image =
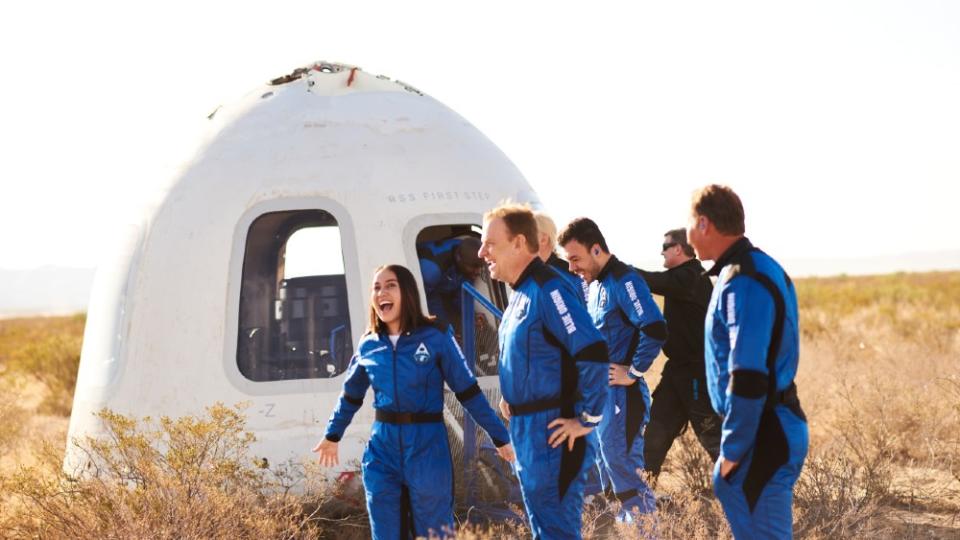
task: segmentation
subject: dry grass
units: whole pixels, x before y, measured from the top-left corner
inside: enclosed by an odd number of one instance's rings
[[[45,388],[44,397],[38,408],[39,413],[69,416],[72,405],[72,397],[76,382],[84,326],[86,317],[82,314],[69,317],[37,318],[0,320],[0,373],[7,375],[7,380],[22,385],[34,381],[40,382]]]
[[[20,405],[18,395],[12,385],[6,382],[0,382],[0,455],[6,454],[16,446],[27,422],[27,410]]]
[[[802,402],[810,421],[811,451],[795,492],[795,531],[797,538],[960,538],[960,272],[796,280],[801,308],[802,354],[798,382]],[[256,468],[243,455],[246,438],[240,414],[225,408],[207,418],[168,420],[148,425],[106,413],[103,420],[114,427],[115,439],[87,444],[100,465],[96,483],[79,484],[57,473],[63,446],[56,443],[19,460],[32,466],[4,479],[5,504],[7,534],[22,537],[204,537],[271,538],[312,535],[328,538],[366,538],[369,534],[364,513],[330,505],[323,486],[310,487],[303,498],[292,496],[284,486],[320,477],[300,470],[268,471]],[[38,410],[57,411],[70,377],[55,366],[76,365],[68,351],[78,352],[83,319],[79,317],[0,321],[0,370],[21,385],[7,386],[0,401],[0,449],[24,445],[24,439],[35,438],[36,419]],[[689,432],[672,449],[657,489],[664,498],[656,521],[647,523],[662,538],[729,538],[730,533],[710,485],[711,463]],[[634,538],[636,530],[613,522],[613,508],[598,502],[584,510],[584,538]],[[460,538],[530,538],[523,523],[491,524],[462,523]],[[198,462],[196,451],[205,433],[230,444],[230,459]],[[40,399],[9,398],[10,393],[29,393],[37,384],[45,390]],[[164,454],[152,448],[154,441],[167,441]],[[137,451],[115,455],[120,447]],[[63,523],[83,525],[73,530]]]
[[[203,418],[190,417],[140,421],[105,411],[100,412],[106,437],[74,442],[86,459],[66,472],[62,466],[62,449],[49,444],[40,445],[38,465],[21,468],[2,481],[10,511],[3,518],[1,529],[10,537],[91,539],[112,538],[204,539],[209,538],[314,538],[323,531],[315,514],[306,514],[305,504],[315,508],[325,503],[326,489],[307,489],[305,494],[293,495],[290,489],[304,478],[303,472],[287,467],[272,469],[260,468],[248,451],[255,437],[245,430],[241,409],[214,405]]]

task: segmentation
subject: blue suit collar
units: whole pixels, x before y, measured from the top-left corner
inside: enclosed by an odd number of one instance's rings
[[[742,237],[729,247],[715,262],[712,268],[705,273],[709,276],[718,276],[723,267],[728,265],[753,249],[755,247],[746,236]]]
[[[609,273],[617,266],[622,264],[615,255],[611,254],[609,259],[603,268],[599,273],[596,278],[597,282],[602,282]]]
[[[512,285],[511,283],[511,289],[516,290],[537,270],[546,264],[536,255]]]

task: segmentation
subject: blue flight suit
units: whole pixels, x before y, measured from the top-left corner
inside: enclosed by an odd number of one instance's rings
[[[426,325],[400,335],[395,348],[386,335],[368,333],[361,340],[348,368],[341,397],[327,425],[326,438],[338,442],[362,402],[369,386],[373,387],[376,418],[362,461],[363,480],[373,539],[386,539],[428,536],[431,530],[442,535],[445,529],[454,530],[452,461],[443,416],[443,386],[444,380],[464,407],[498,447],[509,443],[509,433],[489,404],[468,367],[451,331],[441,331],[436,325]]]
[[[560,275],[572,283],[576,289],[581,290],[583,302],[585,304],[589,294],[589,286],[581,277],[569,271],[569,263],[554,253],[553,252],[545,263],[557,270]]]
[[[604,486],[623,504],[618,520],[631,522],[631,510],[649,514],[656,510],[656,500],[652,491],[639,474],[643,467],[643,430],[649,419],[650,391],[643,377],[659,353],[667,337],[666,323],[645,282],[635,270],[612,255],[591,286],[588,307],[594,324],[607,341],[611,362],[629,367],[629,376],[637,382],[629,386],[608,386],[609,398],[598,430],[601,453],[599,462],[605,482],[608,478],[612,486]]]
[[[594,427],[601,421],[606,395],[608,362],[606,345],[579,299],[580,293],[570,282],[536,257],[512,286],[513,292],[499,327],[500,355],[499,374],[502,394],[511,411],[510,432],[517,458],[516,469],[526,510],[534,539],[580,538],[584,482],[587,471],[595,462],[595,445],[588,440],[593,434],[576,439],[573,452],[569,451],[566,441],[558,448],[550,448],[548,424],[558,418],[578,418],[583,425]]]
[[[417,253],[419,259],[428,309],[431,315],[436,316],[439,321],[451,324],[459,331],[459,322],[462,284],[466,279],[457,268],[454,254],[462,242],[461,238],[453,238],[441,241],[420,242],[417,246]]]
[[[713,407],[723,418],[720,454],[723,459],[739,463],[725,478],[719,475],[719,459],[714,472],[714,488],[736,538],[792,538],[792,489],[801,471],[808,447],[808,428],[793,383],[798,368],[799,340],[796,292],[792,283],[778,263],[743,238],[729,248],[716,262],[710,273],[718,276],[705,321],[705,355],[708,389]]]
[[[561,258],[556,253],[552,253],[545,263],[555,269],[556,269],[560,276],[568,280],[574,287],[582,292],[581,301],[585,307],[589,294],[589,286],[581,277],[574,273],[570,272],[568,262]],[[584,487],[584,495],[593,495],[603,491],[603,485],[608,481],[604,479],[605,475],[601,469],[596,467],[591,467],[588,472],[587,478]],[[589,439],[594,445],[594,453],[599,456],[599,437],[593,436]]]

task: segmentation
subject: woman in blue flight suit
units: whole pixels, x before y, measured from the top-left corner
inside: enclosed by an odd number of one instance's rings
[[[338,443],[362,402],[369,386],[373,387],[376,418],[362,461],[363,479],[373,538],[380,539],[452,534],[454,525],[452,464],[443,417],[443,385],[445,381],[471,416],[489,434],[501,457],[513,462],[514,456],[508,433],[481,391],[449,329],[441,330],[433,320],[423,315],[416,281],[408,269],[399,265],[388,265],[376,269],[372,290],[368,332],[361,338],[347,371],[340,399],[329,420],[324,439],[313,449],[323,466],[338,464]]]

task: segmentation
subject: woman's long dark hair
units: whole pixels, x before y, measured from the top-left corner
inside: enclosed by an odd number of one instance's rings
[[[402,265],[393,264],[381,266],[375,269],[374,275],[384,270],[389,270],[396,275],[401,295],[400,332],[403,333],[411,331],[421,326],[431,324],[434,318],[425,315],[420,302],[419,288],[412,272]],[[374,333],[387,332],[386,324],[377,316],[373,300],[370,306],[367,333]]]

